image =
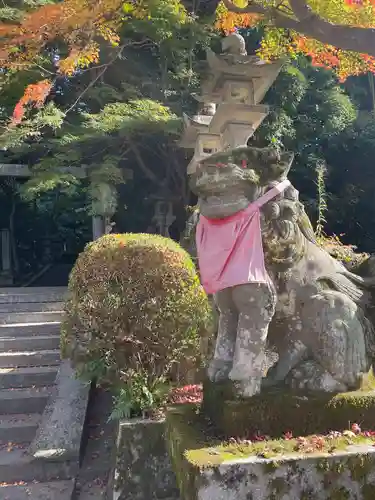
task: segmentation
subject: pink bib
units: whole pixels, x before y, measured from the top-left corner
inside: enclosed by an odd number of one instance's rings
[[[286,180],[274,187],[245,209],[231,216],[221,219],[210,219],[201,215],[197,226],[196,235],[197,252],[201,279],[203,286],[207,294],[214,294],[223,289],[250,282],[263,283],[268,283],[268,276],[265,266],[260,223],[260,207],[282,192],[291,184]]]

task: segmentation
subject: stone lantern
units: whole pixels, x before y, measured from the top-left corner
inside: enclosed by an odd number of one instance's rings
[[[116,211],[117,205],[117,195],[116,188],[109,184],[103,182],[92,186],[92,202],[93,224],[93,240],[100,238],[103,234],[109,234],[112,230],[111,220]]]
[[[166,197],[159,194],[160,195],[155,196],[156,199],[154,207],[154,214],[152,220],[157,229],[157,234],[166,237],[170,237],[169,230],[170,226],[172,225],[176,218],[173,212],[173,202]]]
[[[193,156],[188,166],[187,173],[192,176],[196,170],[197,163],[204,158],[221,151],[245,146],[269,112],[268,106],[260,103],[279,73],[282,66],[282,62],[267,63],[254,56],[247,56],[244,39],[237,33],[224,38],[222,45],[223,54],[216,54],[211,50],[207,50],[207,74],[202,84],[201,93],[193,96],[202,106],[201,112],[191,118],[184,114],[184,131],[179,144],[183,148],[193,150]]]

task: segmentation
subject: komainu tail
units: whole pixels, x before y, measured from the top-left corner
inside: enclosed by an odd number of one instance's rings
[[[368,293],[359,286],[357,286],[357,282],[353,282],[350,277],[346,275],[346,273],[336,273],[335,274],[323,276],[318,279],[318,282],[322,282],[328,283],[329,286],[335,290],[340,292],[348,296],[357,304],[362,304],[369,301],[370,297]],[[352,273],[347,272],[351,275]]]

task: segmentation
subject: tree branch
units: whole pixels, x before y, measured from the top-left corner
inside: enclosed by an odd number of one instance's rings
[[[152,171],[147,166],[144,161],[136,144],[129,138],[128,140],[130,147],[134,154],[138,164],[139,165],[141,169],[148,178],[160,187],[164,186],[163,185],[163,184]]]
[[[288,0],[293,11],[294,17],[290,17],[273,8],[268,8],[256,3],[250,2],[247,7],[238,7],[230,0],[222,0],[228,10],[237,13],[252,13],[262,15],[271,22],[275,27],[293,30],[301,34],[337,48],[375,56],[375,29],[371,28],[363,28],[354,26],[334,24],[324,19],[315,13],[310,7],[305,0]]]
[[[304,0],[289,0],[289,3],[292,10],[294,14],[299,21],[305,21],[313,17],[318,17],[307,4]]]

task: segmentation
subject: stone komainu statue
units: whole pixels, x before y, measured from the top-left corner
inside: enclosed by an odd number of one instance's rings
[[[298,198],[298,191],[291,185],[260,208],[260,225],[263,244],[265,266],[269,279],[267,283],[248,283],[223,289],[213,295],[220,313],[215,352],[208,370],[211,381],[230,379],[238,386],[241,395],[250,396],[260,391],[262,383],[267,386],[283,384],[295,389],[320,390],[329,392],[344,391],[358,388],[362,378],[371,368],[375,351],[375,335],[373,321],[373,299],[371,290],[375,283],[375,279],[351,273],[317,244],[312,226]],[[292,153],[279,153],[271,149],[242,148],[214,155],[201,161],[191,180],[192,188],[198,196],[200,215],[209,219],[220,219],[240,212],[286,178],[293,160]],[[265,352],[268,346],[278,352],[278,360],[263,380]],[[192,241],[193,228],[200,217],[196,211],[188,225],[187,243]]]

